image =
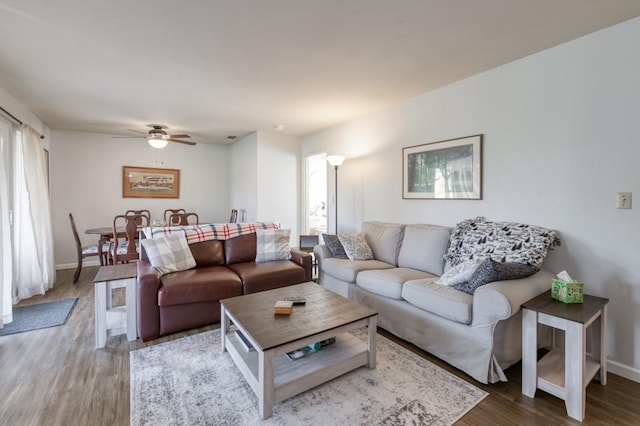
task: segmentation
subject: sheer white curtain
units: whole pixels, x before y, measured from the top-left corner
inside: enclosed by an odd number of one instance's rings
[[[20,300],[38,294],[42,294],[55,283],[55,273],[53,249],[53,242],[46,162],[43,148],[40,142],[39,134],[29,127],[22,125],[18,139],[14,172],[14,233],[13,237],[14,255],[13,269],[14,271],[13,302],[16,303]]]
[[[0,120],[0,329],[7,323],[12,322],[12,265],[11,233],[10,224],[8,175],[9,157],[9,149],[11,126],[3,120]]]

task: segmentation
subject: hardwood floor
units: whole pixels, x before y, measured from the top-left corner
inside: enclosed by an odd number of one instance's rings
[[[29,304],[75,297],[80,298],[67,323],[63,326],[0,337],[0,425],[129,425],[129,351],[218,327],[212,326],[173,335],[146,344],[139,342],[127,342],[124,335],[108,338],[106,349],[94,350],[93,278],[97,271],[97,267],[84,268],[77,285],[72,284],[73,270],[58,271],[57,284],[44,296],[37,296],[21,302],[20,306]],[[509,382],[483,386],[447,364],[407,343],[379,330],[384,335],[449,371],[487,391],[490,395],[460,420],[458,425],[577,425],[581,423],[567,417],[563,401],[539,390],[534,400],[521,395],[521,372],[519,363],[507,370]],[[606,387],[594,381],[588,386],[585,425],[640,425],[640,384],[609,373]]]

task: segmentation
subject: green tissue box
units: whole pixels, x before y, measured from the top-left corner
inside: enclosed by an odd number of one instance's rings
[[[567,304],[572,303],[583,303],[583,282],[566,282],[558,279],[554,279],[551,288],[551,294],[552,298]]]

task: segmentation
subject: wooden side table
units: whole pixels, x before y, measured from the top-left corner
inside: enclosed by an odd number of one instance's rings
[[[101,266],[94,280],[95,304],[95,349],[105,347],[107,337],[126,333],[128,341],[137,340],[136,283],[137,279],[137,267],[136,262],[131,263]],[[125,305],[112,307],[112,290],[117,288],[125,288]]]
[[[534,298],[523,304],[523,333],[522,394],[533,398],[538,388],[564,400],[568,415],[576,420],[583,421],[585,413],[586,387],[593,378],[597,377],[602,385],[606,385],[607,366],[606,361],[606,312],[608,299],[585,295],[583,304],[565,304],[551,298],[550,290]],[[564,347],[555,347],[537,362],[537,327],[538,323],[565,331]],[[591,337],[589,351],[587,351],[587,330],[590,326]]]

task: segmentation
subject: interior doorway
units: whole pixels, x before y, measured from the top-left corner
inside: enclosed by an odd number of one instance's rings
[[[302,234],[313,235],[319,235],[327,231],[327,176],[326,153],[319,153],[305,157],[305,190],[304,221]]]

